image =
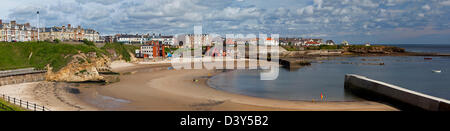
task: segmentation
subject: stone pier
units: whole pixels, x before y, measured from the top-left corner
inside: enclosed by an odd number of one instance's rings
[[[431,111],[450,111],[450,101],[444,99],[431,96],[410,90],[397,86],[386,83],[379,81],[370,79],[366,77],[352,74],[348,74],[345,78],[345,88],[356,95],[366,98],[379,100],[392,104],[393,106],[400,105],[406,109],[415,109]]]

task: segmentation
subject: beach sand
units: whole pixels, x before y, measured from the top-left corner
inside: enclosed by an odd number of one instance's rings
[[[62,83],[48,82],[43,81],[39,82],[26,83],[10,85],[0,86],[0,93],[3,94],[32,103],[37,104],[41,106],[44,106],[52,111],[94,111],[99,109],[89,105],[82,101],[74,94],[69,92],[68,90],[71,89],[66,83]]]
[[[395,111],[397,109],[387,105],[370,101],[344,102],[322,102],[300,101],[290,101],[259,98],[230,93],[210,88],[207,84],[208,77],[219,72],[212,70],[201,69],[197,70],[169,70],[170,64],[162,64],[156,65],[138,65],[121,68],[114,71],[130,74],[120,76],[120,82],[94,88],[83,90],[84,94],[82,98],[86,101],[99,101],[94,99],[98,99],[98,95],[108,97],[108,99],[113,98],[113,101],[108,104],[108,102],[99,104],[96,106],[102,110],[125,110],[174,111]],[[198,82],[192,81],[195,79],[199,80]]]
[[[207,85],[208,77],[221,72],[214,70],[208,70],[204,69],[194,70],[180,70],[170,69],[171,64],[132,64],[121,62],[117,62],[112,65],[113,71],[120,72],[120,82],[105,85],[95,84],[77,84],[46,82],[38,82],[10,85],[0,87],[0,93],[38,104],[43,105],[53,111],[91,111],[102,110],[125,111],[129,110],[134,111],[392,111],[397,109],[387,105],[370,101],[344,102],[322,102],[277,100],[253,97],[230,93],[213,89]],[[193,81],[195,79],[200,81]]]

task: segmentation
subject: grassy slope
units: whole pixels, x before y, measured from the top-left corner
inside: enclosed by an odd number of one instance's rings
[[[95,52],[98,54],[102,54],[109,55],[105,50],[106,48],[113,49],[122,53],[119,54],[126,55],[124,58],[129,61],[130,55],[124,51],[134,51],[130,49],[133,48],[126,45],[116,44],[108,44],[103,48],[98,48],[94,46],[81,45],[63,44],[57,44],[46,42],[20,42],[14,43],[0,42],[0,70],[6,70],[13,69],[30,67],[34,67],[39,69],[43,69],[49,63],[53,68],[56,71],[64,67],[67,63],[71,61],[71,56],[77,54],[79,50],[81,53]],[[29,59],[29,57],[32,51],[32,55]]]
[[[130,53],[134,53],[135,49],[139,49],[139,47],[138,46],[130,45],[126,45],[118,43],[108,43],[104,45],[101,49],[103,50],[114,49],[117,54],[122,55],[123,59],[127,60],[125,61],[130,61],[131,59]]]
[[[15,105],[10,104],[2,99],[0,99],[0,106],[1,106],[2,103],[3,105],[7,106],[6,109],[3,109],[0,107],[0,111],[25,111],[25,109],[23,109]]]

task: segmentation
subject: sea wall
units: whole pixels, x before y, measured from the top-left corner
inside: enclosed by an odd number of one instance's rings
[[[13,75],[8,76],[0,77],[0,86],[6,85],[17,84],[31,82],[44,81],[45,79],[45,73],[31,73],[31,74]]]
[[[395,106],[396,104],[407,105],[405,106],[430,111],[450,111],[450,101],[443,99],[427,95],[413,91],[393,85],[379,81],[373,80],[366,77],[352,74],[348,74],[345,78],[345,88],[351,92],[363,97],[379,98],[379,100],[383,100],[384,102],[391,103]]]

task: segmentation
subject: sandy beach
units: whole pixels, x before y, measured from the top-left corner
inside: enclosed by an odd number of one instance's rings
[[[39,82],[26,83],[10,85],[0,86],[0,93],[19,99],[40,105],[40,106],[44,106],[52,111],[94,111],[99,109],[94,107],[87,104],[79,99],[74,93],[70,93],[70,87],[66,83],[62,83],[48,82],[43,81]]]
[[[155,64],[149,65],[137,64],[137,65],[118,68],[114,70],[123,74],[129,74],[120,76],[120,82],[88,89],[82,90],[84,96],[80,97],[86,101],[94,101],[91,99],[99,99],[98,95],[111,99],[105,103],[94,103],[102,110],[144,110],[157,111],[162,110],[167,111],[262,111],[354,111],[391,111],[397,109],[387,105],[370,101],[342,102],[323,102],[301,101],[290,101],[259,98],[229,93],[211,88],[207,85],[207,81],[210,76],[219,73],[219,71],[202,69],[198,70],[169,70],[170,64]],[[199,80],[198,82],[192,81],[195,79]],[[104,100],[93,100],[96,101],[106,101]]]
[[[38,82],[10,85],[0,87],[0,92],[7,95],[39,104],[47,107],[53,111],[89,111],[102,110],[125,111],[129,110],[134,111],[395,111],[397,109],[387,105],[370,101],[342,102],[323,102],[301,101],[290,101],[259,98],[230,93],[214,89],[207,85],[208,78],[221,72],[217,70],[208,70],[204,69],[194,70],[177,70],[169,68],[171,64],[133,64],[122,62],[114,62],[112,65],[114,71],[121,73],[120,78],[120,82],[104,85],[96,84],[77,84],[46,82]],[[195,79],[199,81],[192,81]]]

